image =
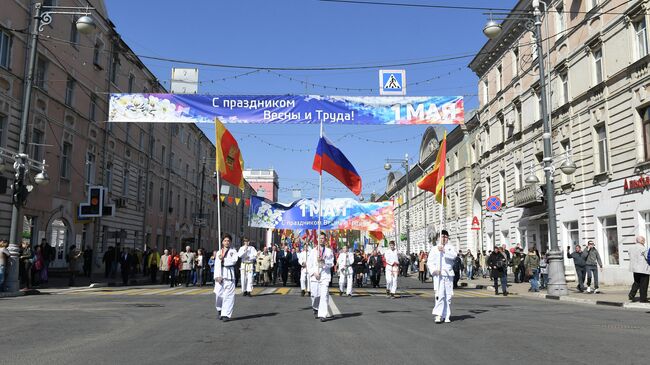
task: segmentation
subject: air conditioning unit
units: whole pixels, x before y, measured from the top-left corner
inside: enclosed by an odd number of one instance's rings
[[[126,208],[128,204],[128,199],[126,198],[119,198],[115,200],[115,204],[117,208]]]

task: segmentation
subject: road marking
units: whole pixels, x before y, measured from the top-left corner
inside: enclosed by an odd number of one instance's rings
[[[270,295],[275,293],[276,289],[274,288],[268,288],[264,289],[261,293],[263,295]]]
[[[167,288],[163,289],[151,290],[149,292],[141,294],[144,295],[164,295],[161,293],[168,292],[169,292],[175,289],[174,288]]]
[[[277,294],[284,295],[288,294],[290,292],[291,288],[278,288],[276,291]]]
[[[140,295],[152,289],[130,289],[124,294],[130,296],[136,295]]]
[[[334,302],[332,296],[328,296],[329,298],[329,305],[328,307],[331,311],[331,316],[337,316],[342,314]]]

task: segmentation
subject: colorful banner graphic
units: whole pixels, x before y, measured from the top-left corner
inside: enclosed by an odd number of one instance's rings
[[[393,208],[391,201],[381,202],[361,203],[354,199],[346,198],[322,199],[322,213],[321,228],[325,230],[336,230],[345,229],[369,231],[393,230],[394,223]],[[253,196],[251,200],[250,223],[251,227],[301,230],[318,228],[318,201],[310,199],[300,199],[288,205],[272,202],[261,197]]]
[[[350,124],[373,125],[396,124],[402,125],[415,124],[462,124],[464,120],[463,96],[387,97],[370,97],[303,95],[288,95],[274,96],[257,95],[247,96],[241,95],[223,96],[188,94],[111,94],[109,109],[109,122],[158,122],[181,123],[213,123],[216,116],[224,123],[257,124],[317,124],[321,121],[325,124]]]

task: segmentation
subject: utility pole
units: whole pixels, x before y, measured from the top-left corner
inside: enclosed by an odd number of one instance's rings
[[[199,200],[199,215],[200,223],[198,227],[198,240],[197,247],[201,247],[202,234],[203,218],[203,204],[204,188],[205,174],[205,170],[206,158],[204,157],[202,162],[201,177],[201,190]]]

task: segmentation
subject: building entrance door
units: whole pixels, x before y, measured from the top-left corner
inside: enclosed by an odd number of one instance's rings
[[[68,229],[64,221],[60,219],[52,221],[51,232],[51,236],[49,241],[51,246],[55,249],[55,258],[51,265],[54,268],[65,268],[67,265],[65,258],[66,252],[68,248],[67,246],[68,236]]]

